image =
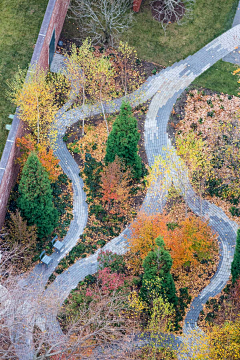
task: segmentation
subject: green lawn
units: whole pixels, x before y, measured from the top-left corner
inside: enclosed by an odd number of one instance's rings
[[[5,124],[12,122],[8,117],[9,113],[14,113],[14,108],[8,100],[6,96],[7,85],[6,80],[12,78],[13,74],[17,71],[18,67],[25,68],[30,62],[34,47],[44,14],[47,6],[48,0],[0,0],[0,12],[1,16],[0,27],[0,105],[0,156],[1,156],[5,143],[8,132],[5,129]]]
[[[212,40],[231,27],[232,23],[238,4],[238,0],[196,0],[192,20],[181,26],[174,24],[170,24],[167,29],[166,35],[164,35],[164,31],[159,23],[153,19],[149,6],[150,0],[146,0],[139,13],[134,15],[134,25],[125,33],[123,38],[136,48],[139,58],[167,66],[187,57],[189,55],[193,54],[207,44]]]
[[[238,82],[239,78],[238,75],[232,75],[233,71],[236,70],[237,66],[233,64],[224,62],[225,61],[220,60],[210,68],[197,78],[195,80],[192,84],[198,86],[196,87],[201,87],[210,89],[217,92],[221,92],[237,96],[239,91],[239,86]]]

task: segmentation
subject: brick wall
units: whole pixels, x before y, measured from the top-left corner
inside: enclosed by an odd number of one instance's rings
[[[2,156],[0,163],[0,229],[4,222],[6,211],[6,207],[11,189],[16,180],[19,169],[15,162],[15,160],[18,155],[19,149],[17,149],[15,144],[16,138],[22,136],[24,132],[24,127],[18,116],[17,111],[16,111]],[[65,18],[70,0],[49,0],[48,4],[42,24],[34,50],[31,62],[32,65],[37,63],[41,67],[47,69],[49,65],[49,46],[54,29],[55,29],[56,38],[55,45],[57,44]]]

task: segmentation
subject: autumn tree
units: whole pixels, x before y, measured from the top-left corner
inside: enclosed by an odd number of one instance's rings
[[[70,7],[72,13],[72,17],[78,22],[80,31],[88,34],[94,43],[114,46],[113,45],[116,39],[119,35],[129,27],[132,18],[132,14],[130,10],[132,6],[132,0],[76,0]]]
[[[47,172],[49,176],[50,182],[55,182],[58,178],[62,171],[59,165],[59,159],[56,158],[53,153],[53,150],[47,146],[48,145],[43,143],[38,145],[31,134],[28,134],[23,137],[16,139],[16,143],[19,148],[20,146],[21,156],[17,159],[17,163],[19,163],[22,169],[29,156],[31,152],[35,151],[41,163]]]
[[[172,146],[162,147],[162,155],[156,156],[153,164],[147,176],[146,175],[147,185],[150,193],[158,193],[162,200],[166,195],[170,196],[179,195],[179,194],[186,198],[189,183],[187,175],[188,171],[187,167],[183,160],[177,155],[176,151]],[[185,215],[187,216],[188,209],[187,207],[187,203],[185,200]],[[176,191],[174,192],[168,192],[172,185]]]
[[[142,81],[142,78],[139,71],[136,69],[137,55],[137,51],[126,42],[124,42],[120,41],[117,49],[120,59],[120,61],[118,61],[118,66],[120,67],[121,81],[125,96],[130,92],[134,91],[139,86]]]
[[[28,225],[37,225],[38,237],[41,238],[48,235],[53,231],[58,219],[58,213],[53,204],[52,189],[47,173],[41,164],[36,154],[31,152],[23,168],[19,185],[19,192],[18,205],[23,217],[28,220]]]
[[[9,92],[9,96],[14,104],[19,107],[20,115],[21,119],[26,123],[28,127],[32,132],[37,143],[49,142],[49,133],[54,142],[56,134],[55,135],[54,121],[56,113],[62,105],[61,101],[58,101],[58,95],[57,97],[58,89],[63,82],[65,86],[61,87],[61,97],[64,91],[67,98],[69,91],[69,84],[66,78],[61,74],[56,75],[57,79],[51,75],[48,76],[44,70],[37,68],[30,68],[25,82],[25,72],[20,70],[15,76],[13,80],[9,85],[10,88]]]
[[[130,261],[135,269],[139,269],[142,262],[150,250],[154,248],[156,238],[160,235],[163,237],[166,247],[170,251],[173,262],[173,268],[175,269],[192,265],[196,266],[198,262],[204,259],[211,259],[213,250],[215,249],[216,237],[207,222],[200,219],[200,218],[193,216],[187,218],[183,220],[173,229],[169,228],[169,217],[163,214],[151,215],[140,213],[131,226],[131,236],[129,240],[130,251],[137,256],[133,257]]]
[[[148,352],[149,358],[153,355],[153,359],[156,359],[157,354],[160,352],[162,356],[166,359],[168,359],[167,355],[172,352],[171,343],[165,341],[166,334],[168,334],[174,330],[175,314],[174,306],[161,296],[159,296],[155,298],[154,297],[149,321],[145,330],[149,337],[148,345],[146,347],[145,352]]]
[[[117,117],[113,125],[112,130],[108,138],[107,142],[106,155],[105,160],[107,164],[112,162],[115,160],[116,154],[124,163],[127,169],[129,166],[133,173],[132,174],[133,178],[138,179],[142,176],[143,171],[141,158],[138,154],[138,144],[140,137],[138,130],[137,124],[137,120],[133,116],[131,107],[129,103],[123,102],[121,106],[120,113]]]
[[[230,360],[239,359],[240,355],[240,321],[239,316],[235,321],[227,321],[221,325],[215,325],[210,328],[204,333],[198,329],[194,330],[189,333],[184,335],[183,340],[182,347],[179,352],[179,355],[188,355],[191,359],[194,353],[194,359],[199,360],[224,360],[228,359]]]
[[[238,228],[237,234],[236,245],[235,249],[234,258],[231,266],[232,280],[232,281],[234,284],[239,277],[240,275],[240,231]]]
[[[129,208],[130,192],[131,188],[129,183],[131,176],[130,170],[124,171],[120,159],[116,156],[114,162],[108,164],[103,170],[101,177],[102,196],[101,201],[105,210],[111,214],[116,214],[121,216],[125,216],[129,213]]]
[[[200,213],[202,216],[202,199],[204,191],[206,188],[207,181],[211,178],[212,174],[213,165],[212,161],[213,157],[213,154],[209,154],[206,140],[197,137],[193,132],[189,132],[189,133],[183,136],[179,136],[176,140],[177,152],[182,158],[186,164],[188,168],[188,172],[193,185],[196,186],[200,196]]]
[[[159,214],[155,215],[149,215],[140,212],[135,220],[131,225],[130,229],[131,235],[128,241],[129,243],[130,250],[133,255],[130,260],[130,261],[137,273],[141,266],[143,261],[147,255],[155,246],[155,240],[160,234],[165,239],[168,232],[167,224],[168,220],[167,216]]]
[[[98,58],[96,57],[92,64],[91,69],[90,78],[91,76],[91,86],[89,92],[93,100],[97,100],[100,102],[103,115],[107,130],[107,134],[109,135],[108,123],[106,117],[104,102],[111,99],[116,96],[115,91],[115,70],[110,61],[107,57],[103,56]]]
[[[75,44],[72,43],[70,56],[66,51],[65,55],[66,59],[65,61],[66,67],[66,71],[71,80],[77,83],[76,92],[79,86],[80,87],[83,110],[86,103],[86,93],[87,89],[90,84],[91,80],[90,71],[93,65],[94,61],[94,57],[91,42],[88,38],[82,43],[81,47],[77,48]],[[82,135],[84,135],[84,121],[85,117],[83,115]]]
[[[216,240],[216,235],[212,231],[208,223],[195,216],[192,216],[187,218],[180,222],[178,226],[173,230],[169,229],[168,233],[164,238],[166,246],[170,251],[173,262],[173,268],[177,268],[189,266],[193,265],[197,266],[198,262],[211,259],[212,255],[212,250],[214,249]]]
[[[145,258],[143,262],[143,267],[144,271],[143,275],[142,286],[140,292],[142,299],[146,302],[152,305],[153,299],[158,296],[161,296],[176,307],[178,300],[176,295],[176,291],[174,281],[170,272],[172,265],[172,259],[170,253],[166,249],[163,239],[160,235],[155,241],[156,245],[148,254]]]
[[[27,225],[27,221],[22,218],[20,214],[19,210],[17,210],[16,213],[11,213],[10,215],[10,219],[8,223],[8,229],[7,242],[13,246],[18,245],[22,245],[26,247],[28,247],[35,244],[36,240],[36,225],[30,226]]]

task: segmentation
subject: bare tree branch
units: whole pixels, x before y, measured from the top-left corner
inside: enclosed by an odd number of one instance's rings
[[[70,6],[72,14],[70,17],[78,21],[80,29],[92,39],[93,44],[101,44],[113,46],[114,43],[119,34],[120,34],[128,28],[132,19],[132,14],[131,10],[133,0],[74,0]]]

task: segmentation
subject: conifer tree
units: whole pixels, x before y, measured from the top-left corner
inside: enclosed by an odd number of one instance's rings
[[[22,216],[27,219],[29,225],[36,225],[39,238],[49,235],[55,228],[58,218],[58,213],[53,204],[53,199],[51,185],[47,173],[43,167],[35,153],[31,153],[28,158],[23,168],[21,178],[19,185],[19,195],[18,203]]]
[[[235,283],[235,282],[240,276],[240,229],[238,229],[237,233],[236,246],[235,250],[234,257],[231,267],[232,278],[232,282]]]
[[[138,154],[138,143],[140,136],[137,125],[137,120],[133,116],[131,107],[129,103],[123,102],[121,106],[120,113],[117,117],[113,125],[112,130],[108,138],[107,143],[106,155],[105,160],[107,164],[113,162],[115,159],[116,155],[121,159],[122,159],[126,167],[130,167],[132,171],[133,178],[139,179],[142,175],[142,164],[140,156]]]
[[[172,261],[170,253],[165,249],[165,245],[162,237],[160,235],[156,240],[156,246],[154,250],[150,251],[146,257],[143,262],[144,273],[143,276],[142,287],[140,292],[142,299],[148,303],[152,302],[156,296],[161,296],[176,307],[178,300],[176,295],[176,291],[174,281],[170,272],[172,265]]]

